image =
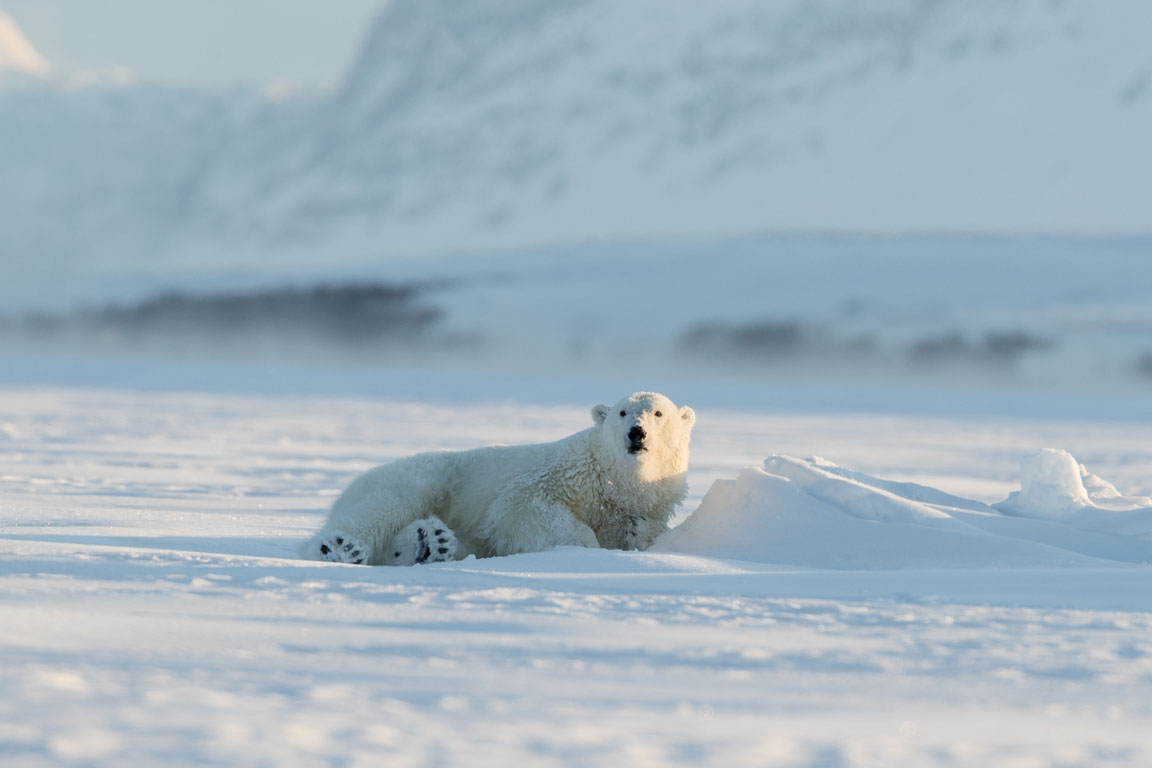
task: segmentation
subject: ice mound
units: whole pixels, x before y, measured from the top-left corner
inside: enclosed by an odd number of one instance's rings
[[[818,458],[769,457],[762,468],[747,468],[734,480],[717,480],[702,500],[700,507],[682,524],[658,539],[652,550],[821,568],[860,569],[1099,566],[1117,562],[1152,563],[1152,501],[1144,497],[1123,497],[1109,483],[1084,471],[1067,453],[1047,451],[1025,463],[1021,491],[1002,503],[1018,510],[1011,513],[925,486],[887,481],[847,469]],[[1128,517],[1101,519],[1099,513],[1108,511]],[[1133,510],[1139,510],[1144,526],[1137,525]],[[1066,513],[1069,504],[1076,504],[1076,514]]]
[[[1013,493],[1004,501],[993,506],[1006,515],[1064,521],[1089,530],[1104,530],[1132,535],[1152,535],[1152,498],[1145,496],[1123,496],[1112,484],[1089,472],[1065,450],[1045,449],[1023,460],[1021,466],[1021,490]]]

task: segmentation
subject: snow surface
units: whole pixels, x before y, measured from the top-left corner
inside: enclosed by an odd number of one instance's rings
[[[1078,531],[1080,520],[1004,516],[985,506],[1020,488],[1019,462],[1045,446],[1060,446],[1137,500],[1152,492],[1152,440],[1142,423],[802,414],[698,408],[690,497],[680,519],[699,509],[679,531],[699,536],[692,554],[565,549],[546,553],[401,569],[300,562],[291,555],[351,477],[378,462],[420,450],[551,439],[586,425],[587,404],[393,402],[353,398],[9,389],[0,391],[0,616],[0,761],[7,765],[468,765],[1139,766],[1152,762],[1152,572],[1147,531]],[[1062,454],[1059,461],[1025,466],[1025,492],[1056,479],[1076,492]],[[775,550],[709,554],[703,547],[709,517],[730,545],[754,541]],[[891,560],[849,563],[835,555],[878,549]],[[1088,500],[1106,498],[1103,482],[1080,475]],[[819,453],[832,461],[784,459]]]
[[[993,507],[915,483],[894,483],[842,468],[821,458],[801,460],[783,456],[768,457],[763,468],[744,469],[736,480],[717,480],[693,515],[654,544],[653,550],[726,557],[777,564],[786,563],[812,567],[853,569],[1105,566],[1109,561],[1152,564],[1152,498],[1120,496],[1111,485],[1095,477],[1107,507],[1091,503],[1084,491],[1077,463],[1067,452],[1046,450],[1023,461],[1023,491]],[[1074,518],[1066,512],[1069,506],[1078,513]],[[1071,493],[1072,484],[1080,486],[1077,495]],[[1018,517],[1005,517],[998,509]]]

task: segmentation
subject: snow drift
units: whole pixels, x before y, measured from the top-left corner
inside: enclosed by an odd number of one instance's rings
[[[847,569],[1101,566],[1102,562],[1152,563],[1152,498],[1121,496],[1112,485],[1085,471],[1067,452],[1048,449],[1022,462],[1022,491],[992,507],[921,485],[891,482],[848,470],[819,458],[805,460],[776,455],[765,460],[763,469],[745,468],[736,480],[717,480],[693,515],[655,543],[654,550],[823,568]]]

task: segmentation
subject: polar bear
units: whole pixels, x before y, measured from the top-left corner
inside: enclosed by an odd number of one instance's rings
[[[673,510],[685,498],[690,436],[696,413],[657,393],[637,392],[611,406],[597,405],[591,410],[594,426],[552,443],[417,454],[371,470],[354,480],[335,502],[323,527],[304,545],[303,556],[309,559],[376,565],[403,565],[539,551],[562,545],[644,550],[666,529]]]

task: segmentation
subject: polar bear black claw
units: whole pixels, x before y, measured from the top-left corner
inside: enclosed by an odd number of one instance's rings
[[[338,533],[319,538],[318,549],[322,560],[351,564],[364,564],[367,558],[369,550],[367,546],[356,538]]]
[[[394,538],[390,548],[392,553],[392,565],[412,565],[430,562],[442,562],[454,560],[457,549],[457,540],[455,535],[439,518],[432,517],[415,521],[399,531]]]

